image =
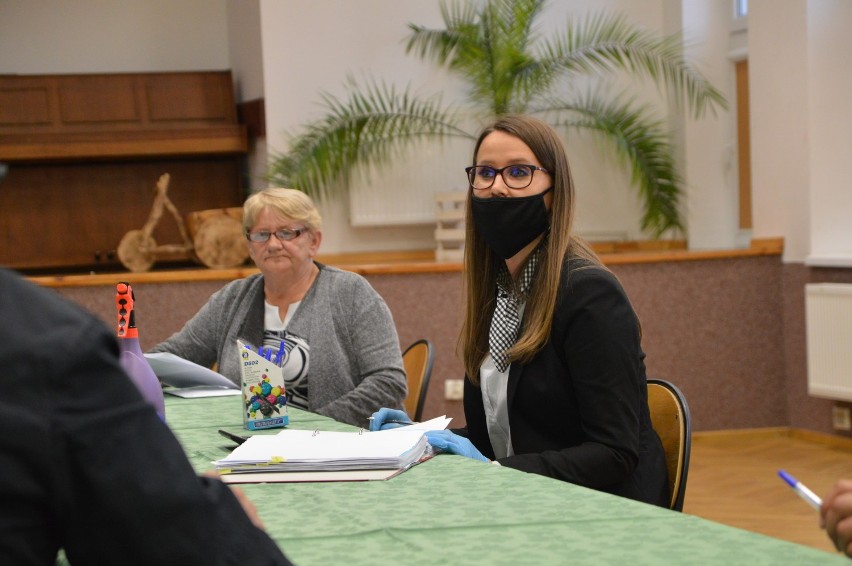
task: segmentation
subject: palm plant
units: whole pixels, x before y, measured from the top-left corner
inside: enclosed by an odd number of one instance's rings
[[[332,198],[346,189],[356,171],[379,167],[425,140],[447,140],[455,137],[476,138],[462,126],[476,116],[480,121],[507,113],[537,114],[567,136],[573,131],[589,131],[600,136],[628,168],[643,202],[642,228],[657,237],[668,231],[685,233],[679,207],[682,183],[674,163],[673,148],[663,120],[655,117],[653,110],[625,92],[610,94],[601,89],[578,92],[574,86],[585,75],[597,78],[621,74],[651,81],[679,105],[686,104],[697,119],[708,109],[725,108],[725,98],[684,60],[679,36],[661,37],[632,25],[622,16],[601,14],[567,22],[565,31],[552,38],[534,35],[534,26],[546,0],[487,0],[481,2],[442,0],[441,11],[445,29],[429,29],[412,23],[405,51],[448,68],[469,83],[469,108],[445,107],[438,96],[424,100],[386,84],[370,81],[365,86],[350,78],[346,100],[323,94],[327,116],[304,126],[304,131],[292,138],[289,153],[272,156],[268,180],[280,185],[297,187],[317,198]]]

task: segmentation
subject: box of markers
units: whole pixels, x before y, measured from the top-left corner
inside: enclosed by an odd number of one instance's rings
[[[287,426],[289,422],[286,394],[282,368],[275,363],[274,359],[268,359],[241,341],[237,339],[240,361],[244,427],[249,430],[260,430]]]

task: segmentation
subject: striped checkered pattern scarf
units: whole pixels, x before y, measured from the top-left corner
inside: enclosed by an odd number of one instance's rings
[[[542,247],[540,245],[531,255],[521,272],[517,286],[513,285],[507,267],[503,266],[497,277],[497,302],[491,323],[489,337],[489,351],[498,371],[505,372],[511,362],[506,353],[516,342],[521,323],[519,312],[520,307],[526,302],[539,262]]]

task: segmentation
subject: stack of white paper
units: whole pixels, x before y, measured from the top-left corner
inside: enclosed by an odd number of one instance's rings
[[[284,430],[275,435],[254,435],[235,449],[225,458],[214,462],[217,470],[232,482],[246,481],[323,481],[322,476],[307,480],[298,475],[289,480],[282,473],[271,477],[270,472],[339,472],[357,470],[384,470],[388,472],[379,476],[328,476],[334,481],[345,479],[386,479],[393,472],[403,470],[431,455],[431,450],[425,436],[425,430],[445,429],[451,419],[440,417],[424,423],[382,431],[337,432],[310,430]],[[255,480],[236,480],[233,475],[248,476],[261,476]]]
[[[235,449],[228,457],[215,462],[217,469],[228,469],[232,473],[258,471],[290,471],[376,469],[393,469],[406,467],[423,455],[428,445],[423,431],[350,433],[302,430],[285,430],[276,435],[255,435]]]

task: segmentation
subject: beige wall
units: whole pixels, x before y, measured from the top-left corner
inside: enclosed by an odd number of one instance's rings
[[[57,2],[0,0],[0,74],[118,73],[123,72],[222,70],[229,68],[228,29],[225,13],[225,0],[78,0]]]
[[[804,327],[804,283],[811,281],[852,281],[849,270],[817,269],[784,265],[777,255],[752,258],[618,265],[612,267],[629,294],[642,323],[648,375],[672,380],[684,391],[691,406],[695,430],[732,429],[789,425],[831,433],[830,402],[807,396]],[[388,303],[396,320],[402,347],[424,336],[436,345],[436,359],[425,410],[426,417],[447,414],[463,422],[462,404],[443,400],[443,382],[448,378],[462,378],[462,366],[453,354],[459,325],[460,272],[371,276],[367,278]],[[137,297],[137,320],[143,347],[148,348],[182,326],[223,282],[148,284],[133,286]],[[108,324],[115,325],[114,290],[108,286],[58,289],[60,293],[99,314]]]

